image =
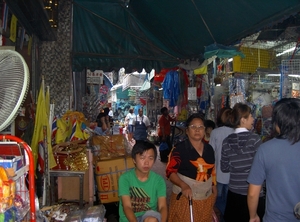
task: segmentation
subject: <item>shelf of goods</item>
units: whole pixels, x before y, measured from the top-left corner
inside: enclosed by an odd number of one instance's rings
[[[20,221],[23,219],[28,218],[32,222],[36,221],[35,192],[34,162],[31,149],[28,144],[19,138],[11,135],[0,135],[0,183],[0,204],[0,213],[5,216],[5,221]],[[11,220],[6,220],[6,217],[10,217],[11,214]]]

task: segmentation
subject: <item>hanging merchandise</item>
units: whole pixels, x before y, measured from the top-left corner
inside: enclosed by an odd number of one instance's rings
[[[203,113],[206,113],[209,107],[209,100],[211,96],[209,83],[208,76],[209,75],[201,75],[201,77],[199,80],[197,75],[198,82],[197,80],[198,85],[195,87],[197,87],[197,91],[198,102],[200,110],[199,111]],[[200,95],[199,97],[198,95],[199,93]]]
[[[178,121],[186,121],[189,115],[188,114],[188,110],[186,108],[182,108],[180,113],[178,113],[177,120]]]
[[[180,89],[179,101],[178,106],[179,104],[179,108],[184,107],[187,105],[188,105],[188,93],[187,89],[190,83],[190,80],[188,74],[185,70],[181,69],[179,69],[179,73]],[[179,110],[180,112],[180,109]]]
[[[153,69],[152,68],[151,72],[146,74],[144,82],[140,89],[140,91],[145,91],[150,89],[151,87],[151,82],[150,82],[153,78],[155,75],[155,70]]]
[[[274,71],[258,69],[256,74],[251,75],[248,80],[249,84],[248,91],[248,100],[253,104],[252,111],[253,111],[252,115],[255,119],[254,124],[254,132],[262,136],[263,139],[268,138],[272,136],[272,114],[273,104],[277,102],[279,97],[279,92],[280,84],[279,82],[280,76],[276,74],[272,74],[280,71],[274,70]]]
[[[197,91],[196,87],[188,87],[188,100],[194,100],[192,101],[197,100]]]
[[[240,77],[234,77],[230,79],[229,80],[229,87],[230,103],[230,107],[233,108],[233,106],[237,103],[241,103],[239,102],[245,103],[246,94],[245,79]]]
[[[280,82],[281,84],[280,97],[283,98],[300,98],[300,67],[300,60],[298,59],[293,59],[291,60],[284,60],[282,61],[281,70],[281,78]]]
[[[183,106],[187,105],[187,96],[188,98],[187,91],[187,87],[189,84],[189,79],[187,74],[185,70],[179,69],[173,69],[167,73],[164,80],[162,84],[163,90],[163,97],[165,100],[169,100],[169,106],[167,107],[173,107],[179,104],[181,105],[179,106]]]
[[[194,70],[194,74],[196,75],[201,74],[205,74],[207,73],[207,66],[214,61],[217,57],[216,55],[213,56],[204,60],[200,66]],[[206,68],[203,69],[203,67],[206,67]]]
[[[154,81],[159,82],[163,82],[166,75],[170,70],[171,69],[163,69],[159,72],[161,73],[155,74],[154,79]]]
[[[180,92],[179,89],[179,76],[178,71],[172,70],[166,74],[166,75],[164,80],[162,84],[164,91],[163,98],[167,100],[169,100],[169,106],[172,107],[176,106]]]

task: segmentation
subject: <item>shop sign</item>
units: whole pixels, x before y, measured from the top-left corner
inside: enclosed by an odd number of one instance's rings
[[[104,83],[103,82],[104,74],[102,70],[96,70],[93,72],[92,72],[89,70],[87,70],[87,83],[90,84],[96,84],[100,85]]]

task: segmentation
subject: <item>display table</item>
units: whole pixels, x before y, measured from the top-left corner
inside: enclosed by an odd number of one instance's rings
[[[49,172],[50,176],[50,180],[52,185],[51,188],[51,193],[52,197],[51,200],[54,200],[54,188],[53,184],[55,183],[54,181],[54,177],[79,177],[79,187],[80,185],[79,192],[79,205],[81,209],[83,206],[83,183],[84,179],[85,171],[75,171],[57,170],[50,170]],[[53,204],[52,202],[51,204]]]

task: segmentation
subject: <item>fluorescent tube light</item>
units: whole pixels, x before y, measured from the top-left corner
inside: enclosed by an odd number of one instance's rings
[[[291,77],[295,77],[298,78],[296,77],[300,78],[300,74],[298,75],[294,74],[290,74],[287,76]],[[282,74],[268,74],[265,76],[272,76],[270,77],[274,76],[272,77],[276,76],[280,76]]]
[[[280,53],[276,54],[276,57],[280,56],[287,53],[295,50],[295,47],[293,47],[291,48],[286,50]]]
[[[280,76],[282,74],[268,74],[265,76]]]

